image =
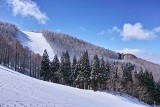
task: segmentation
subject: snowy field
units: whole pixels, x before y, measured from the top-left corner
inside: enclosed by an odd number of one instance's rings
[[[124,97],[116,95],[113,95],[109,93],[103,92],[95,92],[91,90],[84,90],[61,85],[48,82],[46,82],[32,78],[16,72],[8,69],[4,67],[0,66],[0,107],[149,107],[149,106],[139,102],[136,98],[134,99],[130,97]]]

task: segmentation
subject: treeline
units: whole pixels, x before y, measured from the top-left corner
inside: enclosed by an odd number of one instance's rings
[[[17,30],[14,30],[14,33],[9,31],[2,29],[4,30],[0,30],[1,31],[0,36],[0,64],[12,69],[21,73],[31,76],[31,77],[40,78],[40,74],[41,64],[42,57],[38,54],[33,53],[32,51],[27,48],[24,48],[19,41],[18,42],[14,36],[16,35],[15,32]],[[6,27],[7,29],[10,27]]]
[[[132,63],[113,61],[104,61],[104,58],[100,59],[99,60],[98,55],[95,55],[93,59],[89,60],[88,52],[86,51],[83,53],[81,57],[77,60],[75,56],[71,62],[70,60],[69,54],[67,51],[62,53],[61,58],[58,58],[56,54],[53,60],[54,61],[50,61],[46,50],[45,49],[43,56],[41,67],[41,71],[40,74],[43,80],[70,86],[79,88],[84,89],[91,89],[95,91],[100,90],[118,91],[119,92],[128,94],[137,98],[140,100],[145,102],[149,104],[153,104],[154,102],[159,103],[160,93],[160,83],[155,83],[151,72],[147,71],[148,70],[143,71],[142,67],[139,71],[136,71],[135,66],[136,65],[130,64]]]

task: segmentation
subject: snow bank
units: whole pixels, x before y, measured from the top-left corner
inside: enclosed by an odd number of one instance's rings
[[[28,107],[147,107],[147,105],[142,104],[137,101],[137,99],[135,99],[127,97],[122,97],[117,95],[113,95],[108,93],[102,92],[96,92],[89,90],[84,90],[61,85],[48,82],[46,82],[32,78],[16,72],[8,69],[4,67],[0,66],[0,107]]]

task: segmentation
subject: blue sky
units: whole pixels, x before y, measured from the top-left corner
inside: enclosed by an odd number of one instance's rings
[[[47,29],[51,29],[57,31],[64,32],[70,34],[93,44],[107,48],[113,50],[121,52],[127,52],[132,53],[138,55],[144,54],[148,54],[152,56],[157,56],[155,59],[159,58],[160,50],[160,1],[158,0],[31,0],[0,0],[0,20],[5,21],[11,22],[16,24],[23,30],[31,30],[38,29],[36,30]]]

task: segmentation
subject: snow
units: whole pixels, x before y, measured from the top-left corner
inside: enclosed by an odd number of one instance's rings
[[[47,49],[48,54],[51,61],[54,57],[54,53],[53,50],[50,45],[46,40],[42,34],[43,33],[38,33],[26,31],[19,31],[17,37],[19,41],[24,45],[22,46],[25,46],[32,50],[33,52],[38,53],[41,55],[43,55],[44,50]]]
[[[134,99],[130,97],[126,96],[122,96],[110,94],[111,93],[101,92],[95,92],[91,90],[84,90],[58,84],[43,81],[32,78],[19,73],[8,69],[4,67],[0,66],[0,107],[29,107],[120,107],[148,107],[150,106],[139,102],[136,98]]]

